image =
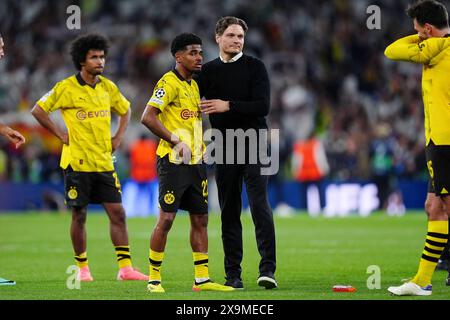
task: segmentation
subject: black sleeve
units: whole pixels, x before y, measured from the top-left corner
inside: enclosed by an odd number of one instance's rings
[[[230,110],[234,112],[255,116],[266,116],[269,114],[270,106],[270,84],[267,71],[263,63],[259,60],[254,60],[250,68],[251,76],[252,81],[251,82],[250,89],[251,101],[230,101]]]
[[[203,66],[202,69],[202,71],[200,73],[196,74],[194,78],[197,83],[199,88],[200,98],[202,98],[204,97],[206,92],[206,88],[207,80],[206,81],[208,71],[208,67]]]
[[[200,97],[201,99],[204,95],[205,90],[204,87],[204,82],[205,84],[204,78],[204,74],[202,71],[199,75],[198,73],[195,78],[194,78],[197,83],[199,88]],[[202,75],[203,73],[203,77]]]

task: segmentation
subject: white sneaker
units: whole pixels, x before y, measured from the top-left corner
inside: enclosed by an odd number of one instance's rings
[[[407,282],[400,286],[395,286],[397,287],[392,286],[388,288],[388,291],[394,295],[401,296],[430,296],[432,293],[432,286],[431,284],[425,287],[421,287],[418,285],[412,282]]]
[[[266,288],[267,289],[271,289],[279,287],[273,275],[271,276],[261,276],[257,279],[257,283],[258,285]]]

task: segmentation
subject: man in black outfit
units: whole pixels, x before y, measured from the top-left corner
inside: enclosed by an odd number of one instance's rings
[[[206,100],[201,102],[202,111],[209,116],[212,127],[220,131],[224,140],[223,159],[227,159],[226,154],[233,152],[235,161],[231,164],[227,161],[221,164],[217,160],[215,172],[221,210],[222,230],[222,238],[225,256],[224,261],[226,276],[226,285],[239,289],[243,288],[241,263],[243,254],[242,243],[242,225],[240,219],[242,204],[241,196],[243,181],[245,181],[252,217],[255,227],[258,250],[261,256],[257,284],[268,289],[277,288],[277,283],[274,276],[276,265],[276,254],[274,225],[272,211],[269,205],[267,192],[268,176],[261,174],[262,165],[260,160],[255,164],[249,160],[252,156],[249,151],[250,143],[245,142],[245,164],[236,164],[237,153],[243,146],[229,146],[232,139],[226,137],[226,131],[240,129],[246,132],[263,130],[267,130],[266,118],[270,108],[270,86],[267,72],[263,62],[253,57],[243,54],[244,38],[248,28],[244,21],[235,17],[223,17],[216,24],[215,37],[220,49],[220,57],[204,65],[198,80],[201,94]],[[267,149],[267,140],[258,139],[258,147]]]

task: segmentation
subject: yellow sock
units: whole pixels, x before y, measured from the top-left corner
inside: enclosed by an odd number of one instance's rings
[[[197,282],[201,282],[204,281],[209,280],[208,259],[208,254],[204,253],[197,252],[193,252],[194,267],[195,273],[195,278]]]
[[[82,268],[86,266],[88,266],[87,252],[84,252],[79,255],[75,255],[76,265],[79,267],[77,268]]]
[[[153,281],[157,281],[161,282],[161,275],[160,273],[163,260],[164,256],[164,252],[157,252],[150,249],[149,256],[149,261],[150,265],[149,266],[149,282]]]
[[[130,246],[115,246],[115,250],[117,257],[119,268],[127,267],[128,266],[132,266],[130,251]]]
[[[448,221],[429,221],[428,226],[428,233],[426,239],[425,247],[421,258],[418,271],[412,281],[422,287],[426,286],[431,284],[431,279],[439,259],[445,247],[448,240]]]

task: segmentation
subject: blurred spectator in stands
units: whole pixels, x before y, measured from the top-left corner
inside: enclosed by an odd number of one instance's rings
[[[123,202],[128,217],[139,216],[146,216],[151,214],[155,215],[159,212],[158,207],[158,187],[156,169],[156,152],[158,144],[154,139],[149,139],[144,133],[138,140],[131,145],[130,150],[130,168],[131,172],[130,179],[124,188],[123,195]]]
[[[311,216],[317,216],[325,205],[323,181],[329,172],[329,165],[326,156],[325,150],[322,141],[316,137],[315,133],[313,131],[306,140],[300,140],[295,143],[293,149],[293,164],[292,168],[294,172],[294,179],[300,183],[301,195],[300,194],[301,203],[306,205],[308,212]]]
[[[394,190],[395,177],[394,166],[394,141],[391,135],[391,127],[385,123],[378,123],[376,129],[374,138],[371,143],[370,154],[372,169],[372,180],[377,186],[380,203],[380,209],[387,209],[387,201],[389,196]]]
[[[243,17],[254,27],[246,40],[246,47],[251,54],[265,61],[271,82],[272,108],[267,120],[280,128],[282,136],[292,141],[306,138],[314,123],[311,119],[324,117],[316,130],[323,139],[330,166],[329,179],[340,181],[367,181],[375,174],[371,165],[370,140],[377,129],[377,123],[385,121],[389,127],[394,146],[393,171],[402,178],[428,180],[424,156],[423,125],[423,107],[417,81],[421,74],[421,68],[410,64],[395,64],[383,57],[386,40],[407,32],[410,28],[409,21],[399,22],[397,17],[404,14],[404,8],[411,0],[377,1],[383,13],[382,27],[379,31],[364,28],[368,16],[365,9],[373,2],[368,0],[306,1],[269,0],[248,2],[238,1],[192,1],[172,0],[162,1],[152,10],[147,10],[148,0],[123,0],[118,1],[77,1],[83,13],[82,26],[84,32],[102,30],[115,44],[109,55],[109,75],[114,77],[126,95],[132,98],[134,121],[130,122],[129,133],[141,126],[135,117],[142,113],[147,101],[147,89],[155,84],[163,70],[170,69],[172,62],[165,53],[172,36],[187,29],[195,31],[204,41],[203,47],[206,62],[216,54],[215,40],[208,27],[214,24],[219,15],[237,15]],[[68,40],[78,32],[65,28],[67,16],[66,9],[74,1],[22,0],[1,0],[0,5],[0,28],[11,53],[0,66],[0,114],[4,122],[16,128],[16,123],[35,124],[25,109],[46,92],[47,88],[71,73],[70,64],[66,55]],[[45,147],[38,154],[40,161],[40,177],[28,174],[37,170],[39,162],[20,160],[28,147],[18,151],[5,145],[0,146],[8,164],[2,175],[2,156],[0,151],[0,179],[17,182],[42,181],[61,181],[57,163],[59,154],[49,150],[48,137],[36,132],[31,134],[45,141]],[[127,163],[116,150],[117,166],[125,167]],[[282,185],[289,175],[277,175],[276,186]],[[173,19],[173,15],[182,15],[189,11],[189,19]]]

